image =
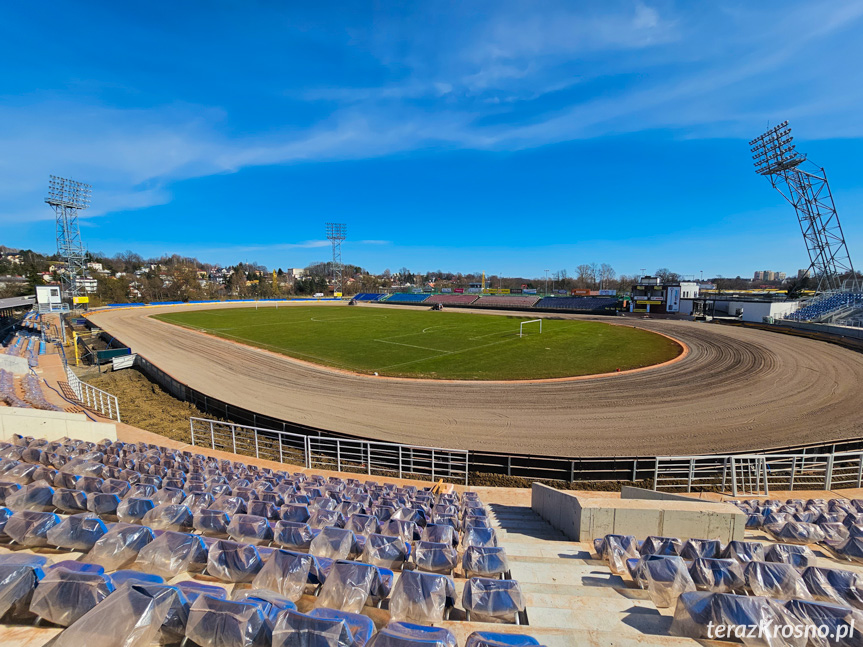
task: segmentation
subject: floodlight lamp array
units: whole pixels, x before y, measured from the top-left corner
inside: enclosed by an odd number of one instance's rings
[[[769,175],[793,168],[804,161],[805,157],[796,151],[796,145],[792,144],[793,138],[787,121],[785,121],[749,142],[751,149],[753,162],[756,168],[756,172],[762,175]]]
[[[44,200],[49,204],[53,206],[69,207],[77,209],[85,209],[90,206],[92,187],[91,185],[69,179],[51,175],[49,177],[49,188],[48,197]]]
[[[342,241],[346,239],[346,224],[340,223],[326,223],[327,237],[330,240]]]

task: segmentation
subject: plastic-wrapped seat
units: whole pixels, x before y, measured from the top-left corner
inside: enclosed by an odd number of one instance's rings
[[[466,548],[472,546],[481,546],[486,547],[498,545],[495,529],[491,528],[470,527],[466,530],[462,538],[461,543],[462,548]]]
[[[279,614],[273,632],[272,643],[273,647],[353,647],[354,639],[349,627],[343,619],[338,618],[316,617],[291,610],[286,610]]]
[[[0,505],[6,506],[6,497],[16,492],[21,489],[21,485],[16,483],[8,482],[0,482]]]
[[[218,537],[226,537],[228,524],[230,523],[230,518],[226,512],[220,510],[210,509],[203,509],[196,512],[193,517],[193,528],[205,536]]]
[[[283,521],[279,521],[275,523],[274,534],[274,543],[289,549],[298,551],[309,550],[312,541],[314,537],[310,526],[306,523]]]
[[[677,599],[682,593],[697,590],[682,558],[677,556],[669,556],[649,555],[639,559],[633,570],[633,579],[640,588],[646,589],[651,600],[657,608],[666,608],[674,605]]]
[[[54,510],[53,499],[55,492],[54,488],[48,485],[43,481],[35,481],[6,496],[5,506],[15,511],[50,511]]]
[[[287,503],[281,506],[279,513],[280,520],[301,523],[307,523],[310,517],[310,514],[307,505]]]
[[[831,549],[835,549],[846,541],[850,536],[849,528],[840,522],[832,522],[830,523],[822,523],[818,525],[824,533],[825,537],[822,542]]]
[[[813,552],[807,547],[802,545],[786,544],[774,544],[768,548],[765,554],[765,561],[770,562],[789,564],[801,570],[811,565],[815,565],[816,558]]]
[[[268,543],[273,540],[274,536],[273,530],[270,526],[266,518],[254,515],[242,514],[238,514],[233,516],[227,528],[228,534],[234,541],[259,544]]]
[[[722,593],[700,592],[689,592],[680,596],[675,609],[673,621],[669,630],[670,635],[697,639],[729,639],[737,635],[747,636],[753,627],[767,626],[780,632],[768,642],[763,640],[753,640],[743,644],[750,645],[766,645],[770,647],[805,647],[807,641],[805,637],[794,638],[794,631],[801,623],[778,602],[765,597],[754,597]],[[782,631],[789,627],[790,638],[782,638]],[[724,635],[719,635],[720,628]]]
[[[206,573],[225,582],[251,582],[257,574],[261,570],[263,563],[256,547],[252,545],[238,543],[226,540],[218,540],[211,545],[208,552]]]
[[[106,525],[96,516],[91,513],[83,513],[66,517],[58,524],[49,529],[46,534],[47,544],[70,550],[89,551],[94,545],[107,531]]]
[[[16,543],[29,547],[42,547],[48,545],[47,536],[47,531],[61,522],[60,517],[53,513],[28,510],[22,510],[15,513],[8,519],[4,528],[5,534]]]
[[[247,511],[245,500],[239,497],[224,494],[218,496],[211,507],[212,509],[221,510],[231,515],[239,514],[243,514]]]
[[[364,563],[340,560],[335,562],[332,566],[321,589],[316,606],[329,608],[356,613],[361,612],[366,603],[379,592],[382,585],[380,573],[377,567]]]
[[[86,492],[74,489],[59,488],[54,491],[52,503],[56,508],[64,512],[73,514],[87,510],[88,497]]]
[[[211,647],[270,647],[272,640],[271,629],[261,608],[254,603],[224,600],[208,595],[200,595],[190,606],[185,637],[201,646]]]
[[[378,533],[380,529],[380,524],[377,518],[373,515],[361,514],[352,514],[347,519],[345,525],[345,529],[353,532],[356,534],[366,536],[374,533]]]
[[[307,523],[313,528],[317,529],[321,529],[328,526],[340,527],[344,527],[345,520],[343,515],[338,510],[332,510],[318,509],[311,513],[310,517]]]
[[[741,563],[731,558],[712,559],[708,558],[699,558],[694,560],[689,568],[690,577],[698,590],[725,593],[744,593],[745,581]]]
[[[425,541],[419,541],[414,548],[414,562],[419,570],[437,573],[447,573],[452,574],[457,564],[458,556],[456,549],[449,542],[444,543]]]
[[[87,501],[87,510],[99,516],[116,516],[118,507],[121,502],[120,496],[114,493],[93,493],[88,496]]]
[[[122,500],[117,508],[117,516],[119,521],[125,523],[140,523],[148,512],[156,507],[154,501],[150,499],[131,497],[127,497]]]
[[[0,618],[16,618],[20,619],[32,617],[29,611],[29,606],[32,594],[39,582],[44,576],[44,570],[48,560],[43,556],[24,553],[12,553],[0,555]]]
[[[804,570],[801,577],[807,589],[812,595],[815,600],[852,606],[858,609],[863,609],[863,577],[857,573],[845,570],[810,566]]]
[[[725,547],[720,554],[720,558],[727,559],[733,559],[741,563],[753,561],[765,561],[764,556],[765,556],[764,547],[761,542],[743,541],[734,541],[729,542]]]
[[[306,554],[283,550],[275,550],[266,560],[264,564],[252,582],[252,587],[267,589],[277,592],[289,600],[296,602],[303,594],[310,578],[310,572],[315,561],[313,556]]]
[[[126,480],[112,478],[108,478],[102,483],[101,492],[107,494],[116,494],[122,499],[130,489],[132,485]]]
[[[154,532],[149,527],[123,523],[114,523],[107,530],[95,543],[85,558],[89,562],[98,564],[109,570],[116,570],[134,562],[140,550],[155,539]]]
[[[400,621],[390,621],[387,626],[374,635],[367,645],[371,647],[457,647],[456,639],[452,632],[442,627],[433,627]]]
[[[680,552],[680,556],[688,560],[696,559],[700,557],[711,558],[719,558],[721,547],[721,543],[717,540],[697,539],[691,538],[685,542]]]
[[[421,534],[421,540],[424,541],[442,543],[448,543],[453,546],[458,546],[458,538],[457,534],[452,526],[448,524],[436,524],[432,523],[426,525]]]
[[[778,599],[789,599],[793,598],[806,599],[812,599],[797,570],[790,564],[770,562],[749,562],[743,570],[747,588],[755,595],[766,596]]]
[[[69,626],[53,643],[57,647],[79,647],[83,645],[90,647],[147,647],[155,640],[173,608],[177,590],[165,587],[130,584],[120,588]]]
[[[220,599],[227,599],[227,592],[225,588],[220,586],[209,584],[205,584],[201,582],[193,580],[184,580],[176,583],[177,588],[182,592],[191,605],[200,595],[206,595]]]
[[[850,561],[859,562],[863,562],[863,536],[856,536],[852,534],[843,542],[833,548],[833,551],[839,556]]]
[[[455,604],[455,586],[452,578],[445,575],[415,571],[403,571],[392,591],[389,608],[393,620],[430,623],[441,622]]]
[[[679,538],[658,536],[648,536],[641,544],[639,548],[639,554],[642,556],[651,555],[674,556],[679,556],[682,549],[683,543]]]
[[[210,508],[215,500],[212,494],[208,492],[203,492],[198,491],[190,493],[182,502],[194,515],[201,510]]]
[[[475,621],[502,620],[519,624],[519,613],[523,611],[526,605],[518,581],[473,577],[465,585],[462,597],[462,605],[466,612],[467,621]]]
[[[468,636],[465,643],[465,647],[539,647],[540,644],[534,637],[522,634],[502,633],[479,631],[475,631]]]
[[[408,558],[411,551],[410,544],[406,544],[402,538],[378,534],[369,534],[366,539],[361,558],[363,562],[395,570],[401,570]]]
[[[114,590],[114,586],[110,579],[101,573],[71,570],[62,566],[56,566],[49,569],[34,591],[30,605],[30,611],[36,615],[49,621],[65,627],[72,624],[111,594]]]
[[[309,553],[316,556],[337,560],[344,560],[348,559],[350,555],[356,551],[356,537],[352,531],[336,527],[325,527],[314,537],[309,547]]]
[[[639,559],[637,543],[634,536],[630,535],[609,534],[594,540],[594,548],[598,558],[606,562],[613,574],[621,574],[626,572],[626,559]]]
[[[278,519],[278,511],[276,505],[272,502],[260,500],[252,500],[247,503],[248,514],[263,517],[269,520],[273,520]]]
[[[314,618],[333,620],[341,620],[346,624],[351,633],[353,640],[352,647],[364,647],[371,638],[374,633],[374,623],[369,617],[362,614],[353,613],[325,608],[318,608],[309,612],[309,615]]]
[[[206,565],[208,553],[203,540],[200,536],[170,531],[165,531],[145,546],[141,548],[135,561],[136,565],[146,572],[152,572],[167,578],[172,578],[182,572],[201,572]]]
[[[485,577],[504,576],[510,570],[505,548],[501,547],[478,547],[472,546],[465,550],[462,560],[462,568],[467,579],[476,576]]]
[[[820,527],[812,523],[807,523],[794,521],[790,521],[780,526],[774,526],[769,529],[776,539],[787,544],[797,544],[804,545],[817,543],[821,541],[826,537]]]
[[[842,605],[800,600],[790,600],[785,603],[785,608],[803,624],[807,624],[827,633],[828,637],[812,639],[812,643],[831,647],[837,645],[843,647],[856,647],[860,645],[860,636],[854,634],[863,623],[863,614],[858,610]]]
[[[146,512],[141,521],[142,525],[146,525],[156,530],[167,530],[179,532],[186,532],[192,530],[193,526],[193,516],[191,510],[183,504],[163,503]]]

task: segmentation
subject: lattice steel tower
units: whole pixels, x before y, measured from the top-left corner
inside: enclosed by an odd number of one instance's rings
[[[341,244],[346,238],[346,224],[336,223],[326,223],[327,234],[327,238],[331,241],[333,258],[332,263],[332,268],[334,287],[334,292],[343,293],[343,268],[341,256]]]
[[[796,151],[790,129],[786,120],[750,142],[753,159],[757,173],[768,178],[775,189],[794,207],[807,248],[810,260],[809,273],[817,280],[817,292],[831,292],[843,290],[860,290],[860,284],[852,264],[824,169],[811,164],[810,171],[799,168],[807,158]]]
[[[81,296],[85,291],[78,279],[84,277],[86,266],[85,250],[81,238],[78,220],[79,212],[89,207],[92,187],[87,184],[51,175],[49,181],[49,195],[44,201],[54,208],[56,216],[57,253],[66,264],[66,273],[62,276],[64,294],[69,297]]]

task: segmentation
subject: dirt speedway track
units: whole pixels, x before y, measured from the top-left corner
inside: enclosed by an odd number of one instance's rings
[[[496,383],[384,379],[340,373],[154,320],[151,315],[174,310],[179,306],[108,310],[90,315],[92,321],[177,380],[222,401],[280,419],[347,434],[418,445],[566,457],[675,455],[757,450],[863,437],[863,409],[859,392],[863,379],[863,355],[828,343],[751,329],[681,321],[624,320],[628,324],[666,334],[686,343],[691,352],[678,362],[642,371],[576,381]],[[238,306],[209,304],[178,307],[207,309]],[[555,315],[620,323],[621,319]],[[342,304],[324,304],[320,307],[347,307]],[[361,307],[387,308],[380,304]]]

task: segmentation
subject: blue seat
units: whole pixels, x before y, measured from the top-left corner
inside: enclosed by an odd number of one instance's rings
[[[385,570],[365,563],[342,560],[335,561],[327,575],[320,592],[316,606],[325,607],[355,613],[360,613],[366,604],[387,597],[392,581],[392,571],[389,572],[389,588],[384,578]]]
[[[313,539],[309,547],[309,552],[318,557],[322,557],[336,560],[343,559],[348,559],[350,555],[356,551],[356,539],[353,532],[342,528],[332,527],[324,527]]]
[[[44,484],[44,481],[38,481],[22,487],[16,491],[7,494],[5,501],[5,506],[15,511],[40,511],[45,512],[54,510],[53,499],[55,491],[54,488]]]
[[[279,521],[275,523],[274,534],[274,542],[286,548],[293,550],[308,550],[314,537],[311,527],[306,523],[283,521]]]
[[[91,513],[83,513],[66,517],[58,524],[49,529],[46,534],[48,544],[69,550],[88,551],[93,547],[97,540],[107,532],[107,528],[104,522]]]
[[[129,523],[141,523],[144,517],[149,511],[154,509],[156,505],[152,499],[139,498],[135,497],[125,497],[117,507],[117,517],[120,522]]]
[[[118,507],[121,502],[120,495],[113,493],[94,493],[88,496],[87,503],[87,510],[99,516],[116,516]]]
[[[531,636],[521,634],[501,633],[481,631],[475,631],[468,636],[464,647],[539,647],[540,643],[536,639]]]
[[[445,543],[421,541],[414,546],[414,562],[419,570],[437,573],[447,573],[452,574],[457,564],[458,556],[456,549],[449,542]]]
[[[296,602],[303,594],[307,584],[310,584],[312,571],[317,571],[317,563],[314,556],[280,549],[274,551],[266,560],[263,566],[252,582],[253,588],[269,589],[278,593],[289,600]]]
[[[117,570],[109,576],[117,589],[125,583],[142,584],[165,584],[164,579],[160,576],[133,570]]]
[[[16,511],[7,521],[3,531],[13,541],[26,547],[43,547],[48,545],[47,536],[48,530],[62,522],[59,516],[53,513],[28,510]]]
[[[466,619],[477,621],[492,619],[518,622],[518,614],[524,610],[525,606],[524,598],[519,585],[517,581],[473,577],[465,585],[462,598],[462,605],[466,612]]]
[[[278,510],[276,505],[272,502],[260,500],[252,500],[247,503],[248,514],[263,517],[269,520],[274,520],[278,518]]]
[[[354,641],[352,633],[346,622],[340,618],[315,617],[292,610],[288,610],[279,614],[273,632],[272,643],[273,647],[353,647]]]
[[[378,533],[380,529],[380,524],[377,518],[373,515],[361,514],[351,514],[347,519],[345,525],[345,529],[350,530],[356,534],[366,536],[374,533]]]
[[[721,558],[730,558],[742,563],[752,561],[765,561],[764,545],[760,542],[744,541],[731,541],[721,552]]]
[[[259,544],[268,543],[274,539],[273,530],[270,526],[266,518],[255,515],[242,514],[238,514],[233,516],[228,526],[228,534],[234,541]]]
[[[48,570],[33,593],[29,610],[36,615],[49,621],[65,627],[71,625],[112,593],[116,589],[110,579],[103,574],[70,569],[63,567],[55,567]]]
[[[208,554],[204,541],[200,536],[170,531],[164,531],[139,551],[135,563],[143,570],[161,575],[167,579],[175,576],[183,572],[200,572],[206,567]]]
[[[52,502],[55,507],[62,511],[73,514],[87,510],[88,497],[86,492],[74,489],[59,488],[55,490]]]
[[[23,619],[31,616],[29,612],[29,606],[32,594],[40,580],[44,577],[44,569],[47,559],[43,556],[25,553],[11,553],[0,556],[0,618],[14,619]]]
[[[369,641],[368,647],[457,647],[456,637],[446,628],[428,626],[399,621],[391,621]]]
[[[5,526],[9,518],[12,516],[13,512],[7,508],[3,507],[0,507],[0,541],[5,541],[9,539],[8,535],[5,534]]]
[[[717,540],[710,540],[689,538],[685,543],[680,552],[680,556],[687,560],[695,559],[702,557],[714,559],[719,557],[721,547],[721,543]]]
[[[807,599],[811,597],[797,570],[791,564],[753,561],[747,563],[744,569],[744,576],[747,588],[755,595],[772,597],[778,599],[787,599],[796,598]]]
[[[85,558],[89,561],[102,565],[108,570],[116,570],[134,562],[140,550],[155,539],[155,534],[149,527],[123,523],[116,523],[110,525],[105,533],[95,543]]]
[[[390,612],[393,620],[431,623],[444,621],[455,603],[455,586],[451,577],[445,575],[415,571],[403,571],[392,591],[389,604]]]
[[[227,592],[223,587],[190,580],[186,580],[174,584],[184,595],[188,599],[189,603],[193,603],[201,594],[220,599],[227,599]]]
[[[679,539],[674,537],[648,536],[641,544],[639,548],[639,554],[643,556],[648,555],[656,555],[675,556],[679,555],[684,543]]]
[[[131,487],[130,483],[126,480],[111,478],[109,478],[104,481],[101,488],[101,492],[105,494],[114,494],[122,498],[124,497]]]
[[[341,620],[346,624],[350,631],[353,639],[352,643],[352,647],[364,647],[372,637],[375,629],[373,621],[369,617],[362,614],[353,613],[326,608],[317,608],[309,612],[311,617],[333,620]]]
[[[477,576],[486,577],[503,576],[510,570],[505,548],[501,547],[486,547],[470,546],[465,551],[462,560],[462,567],[466,578]]]
[[[308,523],[311,528],[320,529],[326,527],[344,527],[345,519],[341,512],[333,510],[318,509],[311,513]]]
[[[170,503],[163,503],[146,512],[141,521],[142,524],[150,527],[156,530],[169,530],[177,532],[186,532],[192,530],[193,526],[193,516],[191,510],[186,506],[182,504]]]
[[[222,537],[227,536],[227,530],[230,519],[229,515],[224,511],[212,509],[202,509],[195,513],[193,519],[193,528],[205,536]]]
[[[774,544],[769,547],[765,553],[765,562],[772,562],[790,564],[796,568],[803,569],[816,563],[816,558],[813,552],[807,546],[790,544]]]
[[[699,558],[694,560],[689,568],[689,573],[697,589],[707,591],[723,593],[743,593],[745,588],[745,581],[742,569],[741,563],[734,559],[730,558],[713,559],[709,558]]]
[[[257,549],[252,545],[238,543],[226,540],[218,540],[209,547],[206,571],[208,575],[215,577],[225,582],[251,582],[261,569],[263,564]]]
[[[280,519],[286,521],[302,523],[306,523],[310,519],[310,514],[307,505],[301,504],[287,503],[282,505],[279,512]]]
[[[191,605],[185,632],[185,637],[201,646],[236,647],[270,647],[272,640],[272,631],[260,607],[254,603],[232,601],[221,599],[207,595],[199,595]]]

